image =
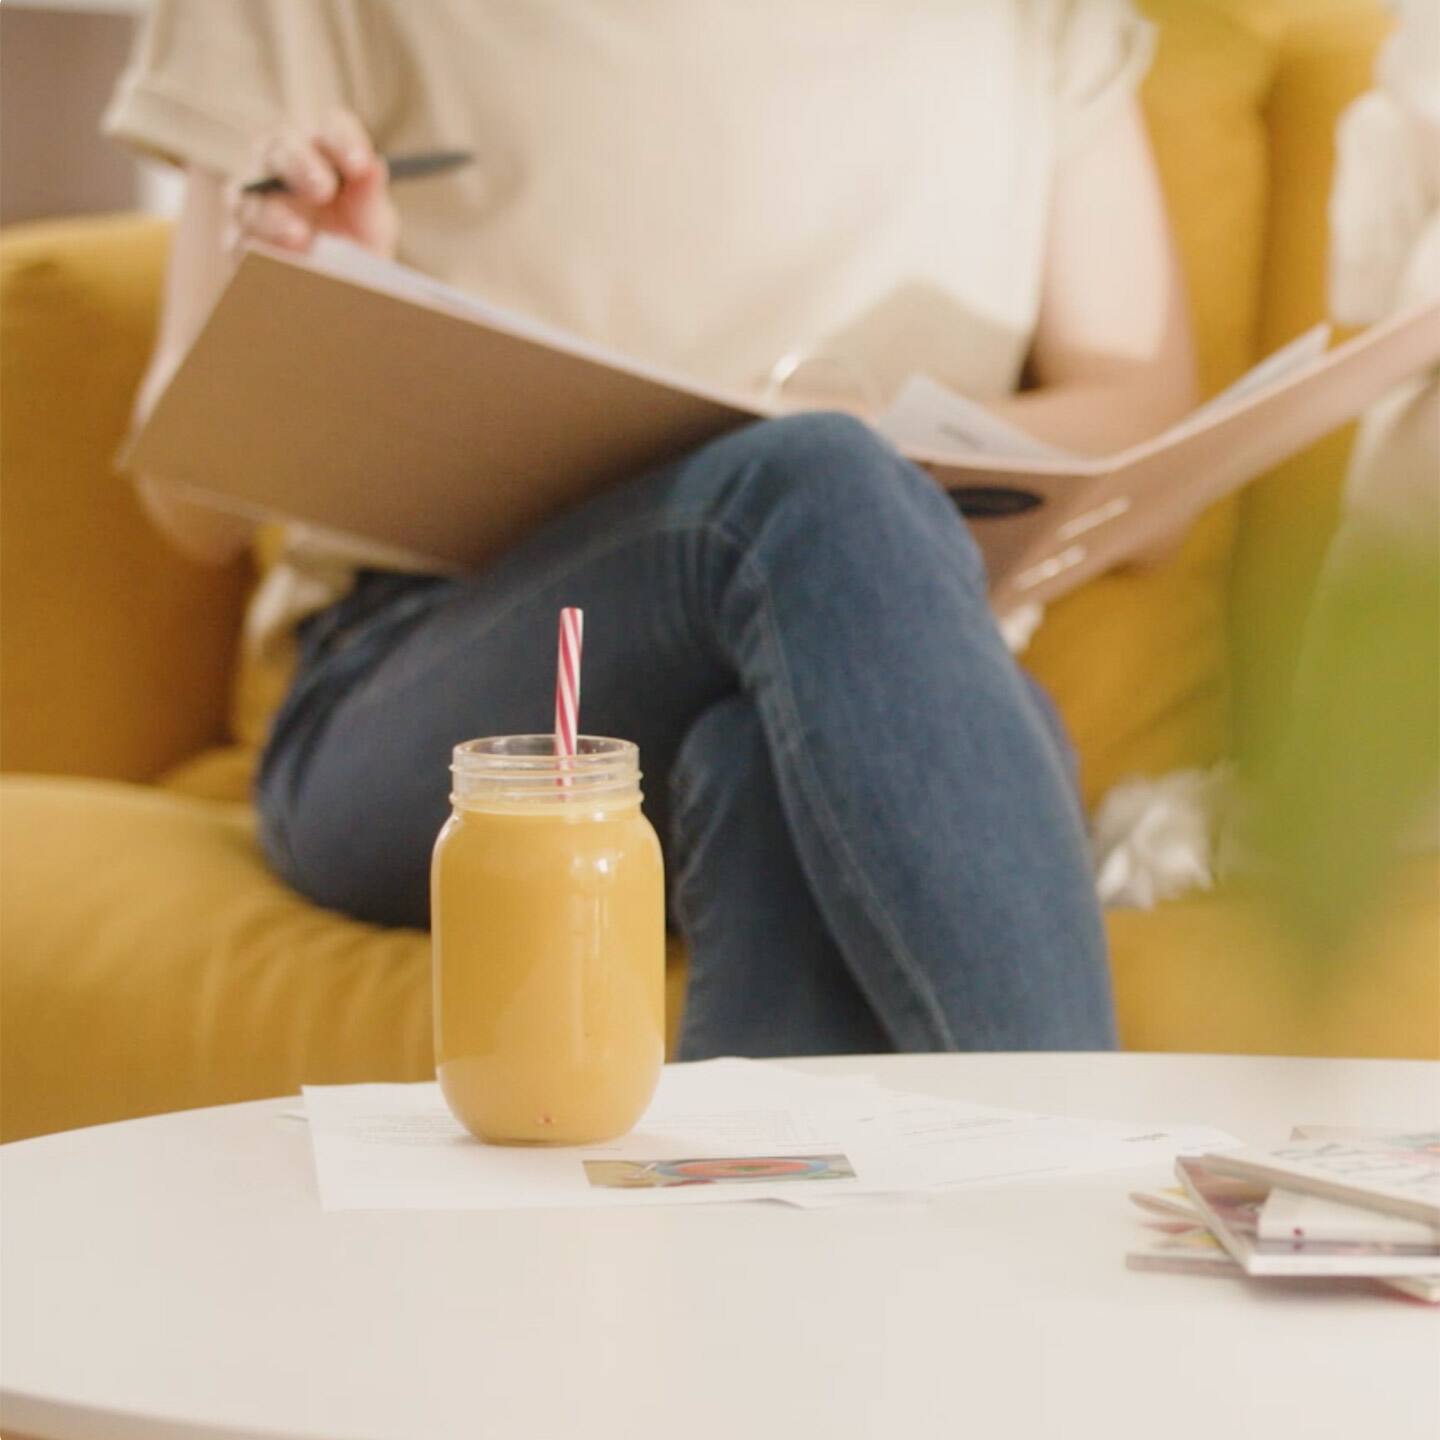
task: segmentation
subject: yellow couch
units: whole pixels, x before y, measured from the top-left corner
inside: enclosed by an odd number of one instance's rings
[[[430,1070],[427,940],[421,933],[376,930],[309,906],[274,880],[259,861],[246,794],[256,676],[234,686],[235,636],[250,573],[200,571],[164,549],[109,466],[151,335],[167,235],[157,223],[119,216],[9,231],[3,242],[3,511],[0,515],[0,766],[3,771],[0,1009],[4,1139],[168,1109],[284,1093],[304,1082],[424,1077]],[[1384,16],[1366,0],[1155,0],[1163,43],[1144,98],[1190,281],[1205,387],[1212,390],[1321,313],[1325,197],[1336,111],[1364,85]],[[1054,608],[1029,657],[1077,735],[1089,801],[1122,775],[1269,753],[1312,577],[1331,521],[1345,442],[1337,437],[1202,519],[1175,558],[1156,570],[1110,576]],[[1433,871],[1395,899],[1329,983],[1319,986],[1253,897],[1217,893],[1109,918],[1121,1038],[1129,1048],[1383,1055],[1440,1054],[1440,969]]]

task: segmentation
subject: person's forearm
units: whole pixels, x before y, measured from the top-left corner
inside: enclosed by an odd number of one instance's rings
[[[1162,388],[1118,382],[1068,382],[1019,393],[988,405],[993,413],[1041,440],[1078,453],[1101,455],[1119,451],[1160,433],[1193,409],[1197,398],[1187,377]]]
[[[1075,381],[1022,392],[989,406],[993,412],[1038,438],[1078,454],[1103,455],[1116,453],[1158,434],[1188,414],[1197,404],[1196,390],[1187,368],[1167,385]],[[1129,559],[1131,564],[1158,564],[1169,558],[1178,543],[1178,534],[1163,535]]]

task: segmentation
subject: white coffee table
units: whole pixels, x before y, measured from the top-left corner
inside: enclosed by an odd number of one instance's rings
[[[1352,1288],[1253,1287],[1239,1280],[1127,1272],[1122,1257],[1139,1232],[1126,1192],[1167,1178],[1153,1169],[960,1193],[924,1207],[879,1203],[809,1212],[757,1204],[627,1212],[321,1213],[303,1123],[283,1117],[294,1101],[267,1101],[108,1126],[15,1144],[0,1151],[3,1209],[0,1426],[50,1440],[129,1440],[149,1436],[439,1440],[774,1436],[955,1440],[955,1436],[1318,1437],[1425,1437],[1440,1435],[1440,1311]],[[817,1070],[875,1070],[886,1082],[944,1095],[1080,1115],[1211,1122],[1256,1142],[1283,1138],[1294,1121],[1423,1127],[1440,1123],[1440,1064],[1123,1055],[922,1057],[807,1062]]]

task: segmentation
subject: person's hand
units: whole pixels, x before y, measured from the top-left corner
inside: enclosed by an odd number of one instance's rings
[[[399,232],[399,216],[390,196],[386,167],[357,116],[341,109],[318,131],[310,135],[290,128],[265,138],[257,148],[253,178],[274,175],[285,182],[286,190],[265,194],[245,193],[237,183],[229,194],[234,245],[251,239],[294,251],[306,251],[319,231],[342,236],[383,257],[393,257]]]

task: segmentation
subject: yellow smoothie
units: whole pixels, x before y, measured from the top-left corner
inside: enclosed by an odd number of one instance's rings
[[[439,1083],[452,1111],[477,1138],[496,1143],[582,1143],[615,1137],[629,1130],[645,1110],[658,1080],[664,1048],[664,891],[659,841],[640,810],[638,786],[620,794],[460,796],[436,844],[431,875],[436,1054]]]

